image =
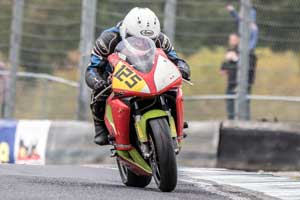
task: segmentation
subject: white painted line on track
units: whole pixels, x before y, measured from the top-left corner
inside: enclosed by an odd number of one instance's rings
[[[220,185],[224,185],[236,187],[255,192],[279,199],[286,200],[300,200],[300,181],[294,180],[287,177],[283,177],[275,176],[269,173],[260,173],[231,170],[215,168],[179,168],[180,180],[189,183],[195,184],[200,188],[207,191],[226,197],[232,200],[252,200],[246,197],[241,197],[235,194],[229,193],[224,192],[215,187],[213,183]],[[114,165],[82,165],[88,167],[110,169],[117,170],[117,167]]]
[[[98,168],[107,169],[118,170],[117,166],[115,165],[108,165],[110,164],[104,165],[90,164],[83,164],[85,165],[80,165],[84,167]]]
[[[188,181],[197,184],[199,183],[199,186],[202,187],[203,181],[210,181],[221,185],[225,185],[237,187],[251,191],[261,193],[268,196],[273,197],[284,200],[300,200],[300,182],[286,177],[280,177],[274,176],[268,173],[259,173],[239,171],[232,171],[224,169],[223,170],[217,169],[193,168],[183,168],[179,170],[184,176],[186,176]]]
[[[205,191],[215,194],[220,196],[225,197],[231,200],[251,200],[251,199],[246,197],[242,197],[239,195],[227,192],[222,191],[212,184],[210,183],[198,180],[196,181],[192,179],[187,179],[181,178],[180,180],[184,182],[194,184],[198,187]]]

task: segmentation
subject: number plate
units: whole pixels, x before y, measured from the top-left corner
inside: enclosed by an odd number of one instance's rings
[[[129,91],[140,92],[146,92],[144,88],[148,88],[146,82],[137,74],[131,69],[125,65],[121,60],[116,66],[112,81],[113,85],[112,84],[113,89],[120,89]]]

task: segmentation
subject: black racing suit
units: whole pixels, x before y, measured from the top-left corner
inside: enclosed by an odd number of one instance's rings
[[[89,67],[88,65],[85,76],[87,85],[93,90],[92,98],[96,94],[102,90],[95,87],[99,81],[103,80],[107,81],[108,75],[112,72],[112,68],[108,62],[107,57],[114,52],[116,46],[121,40],[120,32],[119,28],[120,24],[116,26],[103,31],[101,35],[97,39],[91,55]],[[183,78],[188,79],[190,78],[190,71],[189,67],[184,60],[180,59],[177,55],[168,37],[164,34],[160,33],[158,37],[154,41],[157,48],[163,49],[166,54],[171,61],[178,66],[182,74]],[[94,119],[95,127],[97,123],[103,124],[104,115],[106,100],[105,96],[104,98],[90,105]],[[97,134],[97,127],[96,129],[96,136]],[[101,88],[105,90],[105,87]]]

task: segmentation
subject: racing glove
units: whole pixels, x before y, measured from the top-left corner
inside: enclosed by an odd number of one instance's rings
[[[98,91],[105,89],[109,84],[107,81],[103,80],[95,79],[94,85],[94,89]]]
[[[179,69],[179,70],[181,73],[183,78],[187,80],[191,80],[190,77],[190,66],[184,61],[180,59],[179,59],[177,63],[177,65]]]

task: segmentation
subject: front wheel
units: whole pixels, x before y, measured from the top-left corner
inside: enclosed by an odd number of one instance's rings
[[[165,118],[159,118],[157,119],[153,119],[149,121],[149,124],[151,129],[150,142],[152,147],[153,155],[150,161],[153,173],[153,176],[158,187],[161,191],[166,192],[170,192],[174,190],[177,184],[177,168],[176,157],[175,153],[170,132],[170,128]]]
[[[134,187],[138,187],[143,188],[147,186],[151,181],[152,177],[150,176],[139,176],[134,173],[131,171],[117,159],[117,163],[120,175],[123,183],[127,186]]]

